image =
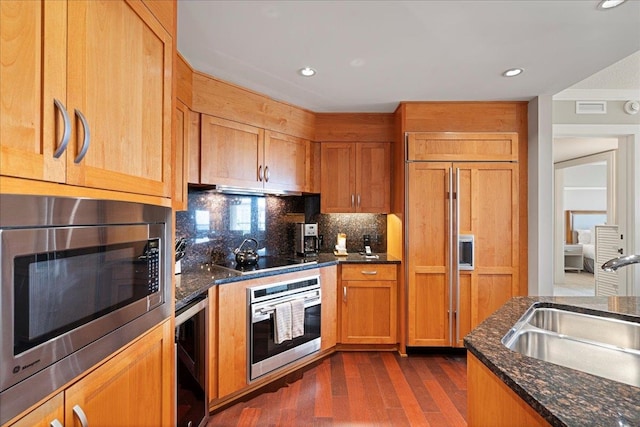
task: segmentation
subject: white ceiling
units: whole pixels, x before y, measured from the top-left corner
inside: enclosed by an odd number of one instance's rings
[[[597,10],[598,0],[500,0],[360,1],[209,1],[179,0],[178,5],[178,50],[195,69],[314,112],[393,112],[399,101],[474,100],[528,100],[540,94],[555,94],[585,79],[640,50],[640,0],[629,0],[616,9],[604,11]],[[517,78],[504,78],[500,74],[509,67],[522,67],[526,71]],[[297,69],[309,65],[319,72],[313,79],[298,76]]]

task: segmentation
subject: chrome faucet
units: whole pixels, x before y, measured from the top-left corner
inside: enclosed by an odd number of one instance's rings
[[[601,267],[603,270],[611,272],[612,271],[616,271],[618,268],[626,266],[631,264],[640,263],[640,255],[627,255],[611,259],[604,263]]]

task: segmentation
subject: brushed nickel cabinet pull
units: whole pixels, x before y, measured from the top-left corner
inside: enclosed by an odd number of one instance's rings
[[[343,288],[343,300],[346,304],[347,300],[347,288],[345,285]]]
[[[259,166],[258,177],[259,181],[263,181],[263,170],[262,165]]]
[[[73,412],[80,422],[82,427],[89,427],[88,419],[87,419],[86,415],[82,409],[79,405],[75,405],[73,408]]]
[[[57,418],[50,422],[50,427],[63,427],[63,425]]]
[[[361,274],[366,275],[377,275],[377,271],[376,270],[370,271],[363,271],[365,270],[361,271]]]
[[[357,196],[357,207],[360,207],[361,205],[361,196],[359,193]]]
[[[353,193],[351,196],[351,207],[354,207],[355,201],[355,197]]]
[[[264,177],[265,182],[268,182],[270,178],[270,174],[269,167],[267,166],[265,166],[265,175],[264,173],[265,179]]]
[[[88,123],[84,115],[79,110],[75,109],[75,114],[80,120],[83,126],[84,136],[82,148],[80,152],[74,160],[74,163],[80,163],[85,156],[90,145],[90,141],[91,137]]]
[[[59,158],[63,153],[66,149],[70,138],[71,128],[70,119],[67,111],[65,107],[58,99],[54,99],[54,104],[57,109],[61,112],[63,118],[64,126],[63,134],[59,145],[53,155],[54,158]]]

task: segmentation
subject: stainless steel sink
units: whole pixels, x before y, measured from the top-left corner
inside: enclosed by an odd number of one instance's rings
[[[502,343],[510,349],[524,355],[634,386],[640,387],[640,324],[611,318],[584,314],[558,309],[532,306],[503,338]]]

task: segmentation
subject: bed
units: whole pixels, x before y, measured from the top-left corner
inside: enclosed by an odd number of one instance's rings
[[[594,273],[595,245],[595,226],[605,224],[607,220],[607,216],[606,211],[568,210],[565,213],[565,236],[566,244],[578,244],[582,245],[584,265],[584,270],[591,273]]]

